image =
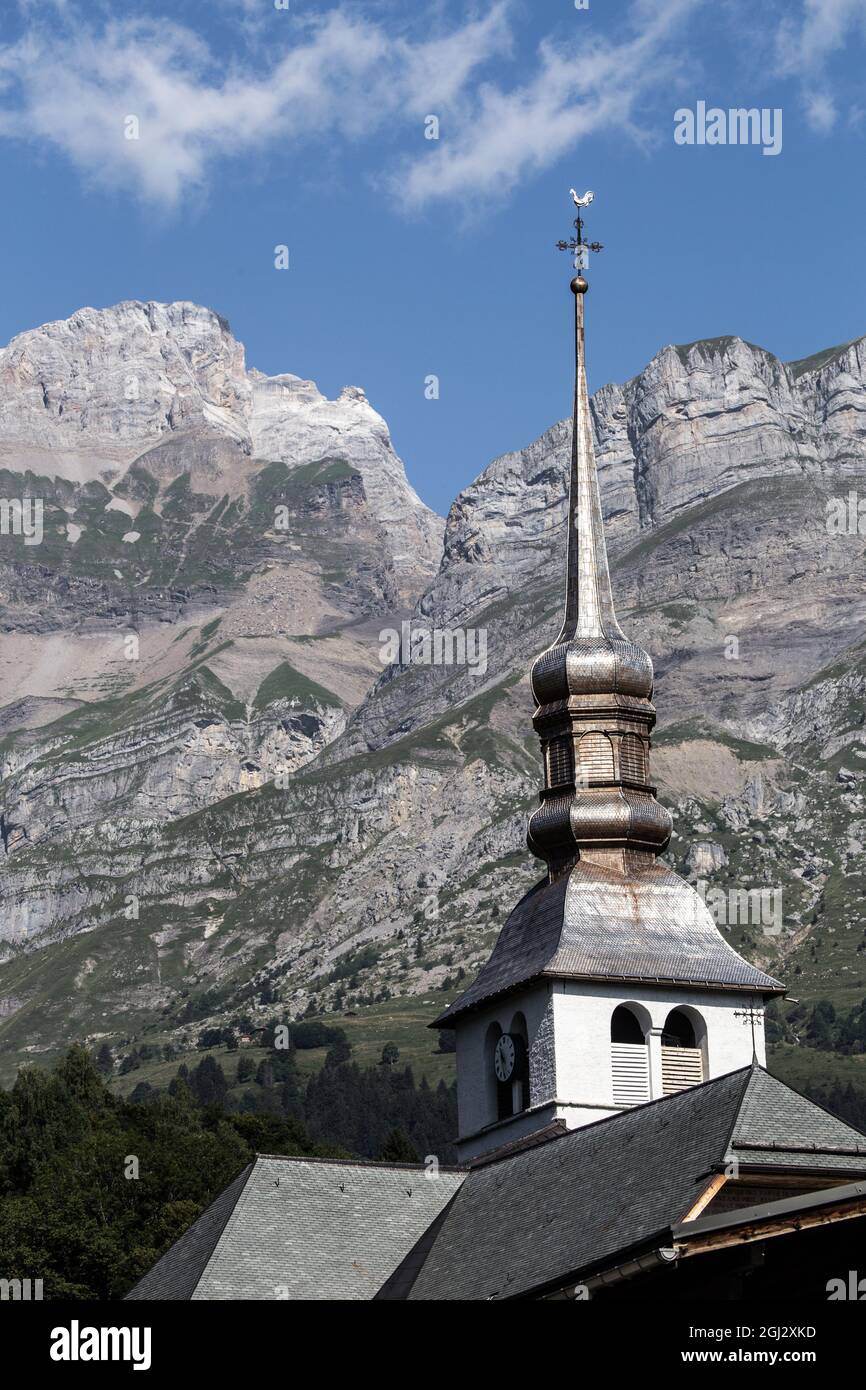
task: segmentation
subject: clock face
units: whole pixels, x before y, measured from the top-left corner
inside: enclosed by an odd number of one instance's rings
[[[516,1051],[514,1042],[510,1034],[503,1034],[499,1039],[496,1046],[494,1057],[494,1068],[497,1079],[502,1082],[508,1081],[513,1074],[516,1057]]]

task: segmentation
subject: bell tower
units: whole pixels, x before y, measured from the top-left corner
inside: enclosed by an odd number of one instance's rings
[[[530,677],[544,776],[539,805],[529,820],[527,847],[547,865],[547,875],[515,906],[476,981],[431,1025],[456,1031],[459,1122],[458,1151],[462,1162],[554,1128],[574,1128],[765,1058],[762,1027],[763,1001],[784,992],[784,986],[740,957],[723,937],[696,890],[659,861],[671,837],[671,815],[658,803],[648,770],[654,717],[652,661],[621,629],[616,619],[605,543],[585,367],[586,262],[600,244],[584,242],[581,212],[595,195],[571,192],[577,209],[574,238],[557,246],[574,254],[575,371],[564,616],[558,636],[534,661]]]

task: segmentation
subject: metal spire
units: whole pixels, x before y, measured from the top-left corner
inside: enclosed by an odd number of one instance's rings
[[[652,664],[646,652],[625,637],[616,620],[606,549],[586,379],[584,305],[588,284],[582,273],[590,253],[603,249],[598,242],[586,243],[579,210],[573,239],[556,245],[572,253],[577,274],[570,284],[575,300],[575,378],[568,516],[566,599],[563,624],[555,641],[535,660],[530,676],[536,708],[532,719],[542,745],[546,778],[540,805],[528,824],[528,843],[533,852],[547,861],[552,879],[567,871],[582,857],[619,873],[639,872],[665,850],[671,834],[671,816],[657,803],[649,777],[650,736],[655,720]],[[595,196],[588,191],[582,198],[570,190],[578,210],[587,207]]]
[[[586,377],[585,354],[585,296],[589,286],[581,272],[570,282],[575,302],[575,375],[568,525],[568,548],[565,615],[557,641],[562,642],[579,636],[623,638],[614,610],[605,542]],[[587,267],[589,254],[604,249],[599,242],[584,242],[582,218],[579,211],[574,223],[575,234],[570,241],[557,241],[557,248],[573,253],[575,269],[580,272]],[[578,208],[587,206],[595,196],[590,190],[581,198],[571,189],[572,199]]]

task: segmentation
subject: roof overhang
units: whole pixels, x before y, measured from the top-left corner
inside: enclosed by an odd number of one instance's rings
[[[706,1216],[671,1227],[672,1244],[681,1259],[716,1250],[749,1243],[866,1215],[866,1180],[734,1211]]]

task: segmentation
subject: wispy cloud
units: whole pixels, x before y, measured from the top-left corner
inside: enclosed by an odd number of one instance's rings
[[[352,140],[368,134],[402,111],[417,113],[426,102],[450,103],[475,70],[510,42],[504,3],[495,3],[483,18],[465,23],[451,36],[415,43],[390,36],[381,26],[338,10],[302,27],[300,36],[262,76],[260,63],[234,64],[225,72],[208,46],[186,26],[146,18],[111,22],[98,32],[78,24],[62,31],[55,25],[30,31],[17,43],[0,51],[0,134],[58,147],[93,182],[131,191],[150,201],[173,207],[185,191],[202,186],[216,160],[281,142],[288,149],[325,134]]]
[[[315,19],[294,18],[277,39],[237,57],[226,69],[206,42],[186,25],[143,17],[90,24],[71,3],[44,24],[30,7],[24,37],[0,50],[0,137],[17,138],[61,151],[91,183],[128,192],[171,210],[188,194],[206,187],[221,159],[265,150],[279,142],[281,150],[297,151],[318,138],[352,141],[381,136],[370,162],[405,207],[418,208],[436,199],[468,199],[496,188],[501,192],[564,154],[584,135],[613,127],[639,136],[634,117],[647,93],[664,87],[676,63],[675,29],[701,0],[634,0],[619,42],[590,41],[578,18],[568,42],[545,40],[529,60],[520,54],[520,76],[508,85],[508,60],[514,49],[510,0],[495,0],[451,29],[421,36],[363,16],[359,8],[331,10]],[[441,116],[444,137],[399,162],[393,131],[416,126],[427,113]]]
[[[830,59],[845,48],[853,37],[866,38],[866,0],[804,0],[796,14],[786,14],[779,25],[776,38],[776,56],[780,74],[800,78],[803,85],[803,101],[807,121],[816,132],[826,134],[835,126],[838,115],[838,104],[833,92],[829,69]]]
[[[583,136],[614,128],[641,139],[634,115],[649,93],[666,89],[681,60],[670,40],[699,0],[641,0],[628,11],[625,39],[611,43],[579,33],[567,43],[542,42],[531,78],[523,84],[509,89],[487,83],[478,91],[470,109],[463,109],[457,133],[425,157],[410,162],[390,184],[409,207],[417,207],[437,198],[506,194],[531,170],[544,169],[568,152]]]

